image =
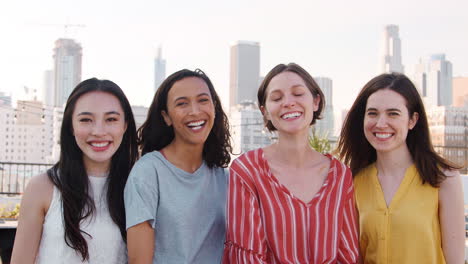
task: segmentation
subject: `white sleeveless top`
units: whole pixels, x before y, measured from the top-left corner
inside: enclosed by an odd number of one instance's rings
[[[61,198],[61,194],[58,189],[54,186],[52,200],[44,220],[42,235],[38,252],[35,264],[57,264],[62,263],[73,264],[78,263],[101,264],[111,264],[127,263],[127,257],[126,246],[121,236],[119,228],[111,219],[106,201],[106,192],[107,188],[106,183],[107,177],[97,177],[89,176],[90,184],[90,192],[94,201],[96,209],[95,213],[91,216],[82,221],[79,228],[92,236],[92,238],[83,233],[83,235],[88,245],[89,257],[89,261],[82,262],[81,255],[71,248],[65,243],[64,232],[63,212]]]

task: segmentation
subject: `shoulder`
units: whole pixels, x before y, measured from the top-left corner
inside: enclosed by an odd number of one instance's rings
[[[147,153],[138,160],[134,165],[131,171],[131,174],[141,174],[141,173],[145,174],[150,173],[163,165],[163,162],[160,156],[161,154],[157,151],[152,151],[154,152]]]
[[[239,167],[243,167],[250,170],[256,167],[262,163],[263,161],[263,151],[260,147],[259,149],[252,150],[245,153],[241,155],[233,161],[232,166],[231,164],[231,169],[235,169]]]
[[[42,173],[31,178],[27,186],[23,195],[23,201],[40,207],[47,211],[52,199],[53,193],[54,185],[51,181],[46,173]]]
[[[462,177],[459,172],[458,170],[445,170],[444,172],[446,176],[446,177],[440,184],[440,192],[449,192],[449,193],[459,189],[462,185]]]

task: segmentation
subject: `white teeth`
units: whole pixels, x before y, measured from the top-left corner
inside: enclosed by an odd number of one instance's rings
[[[297,112],[293,112],[295,113],[288,113],[282,116],[283,119],[287,119],[296,117],[301,116],[301,113]]]
[[[101,143],[91,143],[92,146],[97,147],[104,147],[108,145],[110,143],[108,142],[105,142]]]
[[[393,135],[390,133],[375,133],[375,136],[378,138],[385,139],[390,137]]]
[[[195,127],[198,127],[197,129],[201,128],[200,127],[201,126],[206,123],[204,122],[206,121],[199,121],[195,122],[191,122],[186,125],[188,126],[195,129]]]

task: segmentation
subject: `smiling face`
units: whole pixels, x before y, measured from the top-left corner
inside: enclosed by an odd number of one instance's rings
[[[410,118],[404,97],[398,93],[389,89],[382,89],[370,95],[367,101],[366,110],[364,120],[364,133],[367,140],[375,149],[377,153],[382,152],[398,151],[407,148],[406,139],[409,130],[413,128],[416,124],[418,117],[417,113],[412,114]]]
[[[298,74],[289,71],[285,71],[272,78],[267,88],[266,93],[265,107],[261,107],[262,112],[267,120],[271,121],[274,127],[281,133],[295,134],[301,132],[307,132],[313,118],[313,113],[317,111],[320,100],[318,96],[314,98],[311,92],[303,80]]]
[[[83,154],[83,161],[87,170],[107,170],[110,164],[111,158],[118,149],[122,141],[126,128],[125,118],[123,110],[117,97],[109,93],[97,91],[93,91],[82,95],[77,101],[72,116],[73,134],[77,144]]]
[[[168,126],[172,126],[174,131],[174,142],[203,145],[208,137],[214,124],[215,110],[211,94],[207,85],[201,78],[195,77],[188,77],[174,83],[168,93],[167,102],[167,111],[162,111],[163,118]]]

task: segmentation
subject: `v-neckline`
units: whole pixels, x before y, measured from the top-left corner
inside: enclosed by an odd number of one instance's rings
[[[416,169],[413,163],[405,170],[405,174],[390,202],[388,206],[386,201],[382,186],[378,177],[378,172],[375,162],[372,168],[372,179],[378,191],[378,199],[382,206],[387,210],[394,208],[399,201],[406,192],[409,187],[413,181],[416,175]]]
[[[291,197],[291,199],[295,200],[306,207],[310,207],[315,201],[323,192],[327,186],[331,179],[333,174],[332,172],[334,167],[333,165],[334,159],[330,154],[324,154],[330,161],[330,165],[328,170],[327,175],[321,186],[314,196],[312,197],[310,201],[306,202],[296,196],[284,185],[275,177],[267,160],[265,157],[264,152],[262,148],[260,148],[260,156],[263,161],[266,172],[269,177],[279,188],[281,190],[286,194]]]

